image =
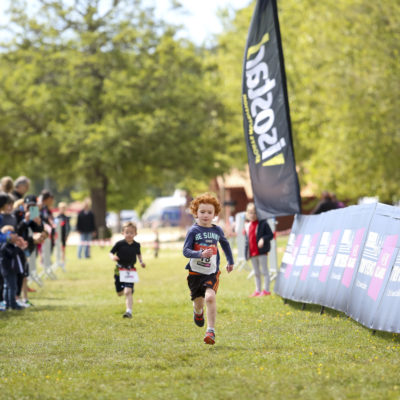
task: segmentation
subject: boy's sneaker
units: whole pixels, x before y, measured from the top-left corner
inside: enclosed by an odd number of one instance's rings
[[[127,311],[127,313],[126,311],[123,315],[123,318],[132,318],[132,314],[131,313]]]
[[[248,297],[256,297],[260,296],[261,292],[260,292],[256,290]]]
[[[194,322],[197,326],[202,327],[203,327],[205,322],[204,317],[204,311],[200,314],[196,314],[198,313],[193,312],[193,316]]]
[[[264,290],[259,294],[260,297],[264,296],[268,296],[271,295],[271,292]]]
[[[215,333],[211,331],[207,331],[204,338],[204,342],[207,344],[214,345],[215,343]]]

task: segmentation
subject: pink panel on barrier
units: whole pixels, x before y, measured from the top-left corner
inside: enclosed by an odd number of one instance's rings
[[[333,232],[331,239],[326,256],[325,257],[324,263],[322,267],[320,272],[319,279],[321,282],[325,282],[327,278],[329,270],[330,265],[332,261],[333,256],[338,240],[341,230],[337,230]]]
[[[388,235],[385,240],[371,281],[368,290],[368,294],[372,299],[376,301],[383,283],[384,278],[395,248],[398,239],[398,235]]]
[[[360,251],[362,241],[365,230],[365,228],[357,229],[353,243],[352,249],[349,257],[347,263],[342,279],[342,284],[348,288],[352,280],[354,270],[359,251]]]
[[[310,247],[309,248],[307,256],[308,256],[308,261],[306,265],[304,265],[300,276],[300,280],[305,281],[308,274],[308,270],[309,270],[316,246],[320,233],[315,233],[312,238]]]
[[[286,267],[284,276],[286,279],[289,278],[292,270],[292,268],[297,256],[303,236],[302,234],[301,234],[297,236],[293,249],[292,256],[292,263],[290,264]]]

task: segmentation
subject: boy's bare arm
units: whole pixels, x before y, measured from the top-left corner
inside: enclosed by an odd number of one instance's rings
[[[138,257],[140,263],[143,269],[144,267],[145,269],[145,263],[143,261],[141,254],[139,254]]]
[[[119,257],[116,255],[112,253],[109,253],[109,255],[111,259],[111,260],[115,261],[119,261]]]

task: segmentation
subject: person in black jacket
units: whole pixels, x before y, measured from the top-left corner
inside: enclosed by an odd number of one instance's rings
[[[87,199],[84,204],[84,208],[79,212],[77,222],[77,230],[80,234],[80,243],[78,247],[78,258],[81,258],[83,249],[85,254],[85,258],[90,258],[90,244],[92,237],[96,230],[95,219],[93,212],[90,209],[90,204]]]
[[[338,208],[338,206],[337,202],[333,200],[331,195],[328,191],[323,191],[321,195],[321,199],[320,201],[311,213],[312,214],[318,214]]]
[[[14,243],[8,241],[0,245],[0,265],[1,273],[4,279],[3,296],[7,310],[9,308],[16,310],[21,310],[25,307],[20,306],[16,301],[17,287],[17,277],[19,273],[22,274],[26,258],[23,250],[15,245]],[[10,225],[6,225],[1,228],[1,232],[4,234],[14,232],[14,228]]]
[[[37,209],[37,197],[34,195],[29,195],[24,198],[23,211],[19,210],[22,214],[22,218],[17,226],[16,233],[26,241],[27,245],[24,252],[26,257],[28,257],[33,253],[37,251],[37,245],[42,243],[47,238],[47,234],[44,230],[43,224],[40,216],[34,216],[33,206]],[[29,263],[27,259],[24,264],[23,273],[18,275],[17,280],[17,296],[18,298],[17,303],[24,307],[28,307],[32,305],[28,298],[28,279],[30,271],[29,270]]]
[[[273,238],[273,233],[266,220],[258,220],[254,203],[249,203],[246,210],[246,218],[248,222],[245,227],[246,237],[246,259],[250,258],[254,271],[256,287],[255,291],[251,295],[251,297],[267,296],[270,295],[270,280],[267,259],[267,255],[271,247],[270,242]],[[264,289],[261,291],[261,273],[264,277]]]

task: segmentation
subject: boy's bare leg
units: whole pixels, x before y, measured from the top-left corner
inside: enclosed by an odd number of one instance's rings
[[[193,303],[193,307],[196,314],[200,314],[203,312],[204,304],[204,298],[202,297],[198,297],[194,299]]]
[[[124,293],[126,297],[126,306],[127,310],[132,310],[133,302],[132,289],[130,288],[124,288]]]
[[[216,302],[216,294],[214,290],[210,288],[206,289],[205,297],[205,301],[207,308],[207,322],[208,328],[213,328],[215,327],[216,315],[217,311]]]

